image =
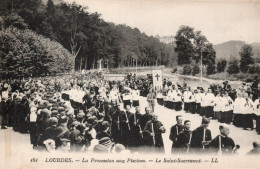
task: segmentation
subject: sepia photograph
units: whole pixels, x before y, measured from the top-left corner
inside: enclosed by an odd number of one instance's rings
[[[63,168],[104,168],[108,169],[123,168],[171,168],[241,168],[260,169],[260,39],[260,0],[186,0],[182,1],[178,0],[0,0],[0,169]]]

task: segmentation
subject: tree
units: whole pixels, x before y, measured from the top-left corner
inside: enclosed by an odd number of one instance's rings
[[[223,60],[218,61],[217,66],[217,72],[221,73],[222,71],[223,73],[227,65],[227,61],[225,59],[221,59]]]
[[[227,72],[230,74],[235,74],[239,73],[239,69],[238,62],[237,60],[232,60],[234,61],[229,62],[229,64]]]
[[[6,26],[7,27],[12,26],[16,27],[20,29],[24,29],[28,28],[27,22],[26,24],[24,20],[24,19],[16,13],[13,13],[11,14],[5,18]]]
[[[193,76],[199,73],[200,73],[200,69],[198,65],[197,64],[193,66],[192,73]]]
[[[29,30],[20,30],[16,28],[11,28],[6,29],[3,33],[2,38],[5,43],[4,50],[5,55],[1,55],[1,62],[0,75],[24,76],[28,76],[32,75],[37,76],[52,73],[60,73],[69,72],[73,69],[74,65],[74,59],[71,54],[68,50],[64,49],[64,47],[58,43],[49,39],[39,35]]]
[[[47,3],[47,5],[46,10],[49,16],[54,16],[55,14],[55,6],[53,0],[48,0]]]
[[[253,49],[251,45],[245,44],[245,45],[241,47],[241,51],[239,53],[240,57],[241,55],[240,64],[240,70],[245,73],[245,71],[246,73],[248,69],[248,65],[255,63],[254,62],[252,57],[253,55]]]
[[[182,25],[177,32],[174,38],[175,38],[176,47],[175,48],[175,52],[177,52],[178,62],[179,65],[188,64],[191,62],[191,59],[193,55],[194,51],[193,45],[192,42],[195,36],[194,33],[194,28],[188,26],[184,26]]]
[[[215,69],[216,69],[215,65],[216,64],[210,61],[207,66],[207,73],[206,71],[207,75],[215,74]]]

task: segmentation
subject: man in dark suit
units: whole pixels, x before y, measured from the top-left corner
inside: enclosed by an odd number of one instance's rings
[[[191,122],[189,120],[185,120],[184,123],[184,130],[183,130],[178,134],[176,144],[178,154],[179,153],[189,153],[190,143],[191,143],[192,133],[190,129],[191,125]]]
[[[191,147],[191,151],[196,153],[200,153],[207,152],[208,145],[212,139],[211,132],[208,128],[210,121],[211,120],[203,116],[201,126],[196,129],[192,132]]]
[[[177,115],[176,118],[177,124],[175,124],[175,125],[171,127],[169,139],[172,141],[172,148],[171,152],[174,153],[174,148],[176,147],[175,142],[176,144],[178,134],[184,129],[184,127],[182,123],[183,121],[183,119],[181,115]]]
[[[61,144],[60,139],[64,138],[69,139],[70,135],[70,132],[68,128],[67,127],[68,119],[65,115],[63,116],[58,120],[60,120],[60,124],[55,130],[55,135],[56,133],[55,139],[56,145],[58,148],[59,144]]]
[[[58,119],[56,117],[52,117],[48,119],[48,122],[50,126],[45,129],[42,136],[43,137],[43,141],[48,140],[46,139],[50,139],[54,140],[57,134],[56,133],[56,127],[58,123]]]
[[[129,119],[131,130],[131,141],[132,139],[130,146],[135,148],[132,149],[134,149],[142,145],[143,135],[139,121],[142,115],[141,115],[140,111],[140,107],[138,105],[136,108],[136,112],[132,115],[131,115]]]
[[[143,130],[146,124],[150,119],[151,121],[152,116],[151,115],[151,109],[148,107],[146,107],[145,110],[146,113],[141,116],[139,122],[142,130]]]
[[[144,133],[148,133],[148,139],[147,137],[145,144],[150,148],[148,149],[154,153],[164,153],[164,144],[163,142],[162,133],[165,133],[166,130],[163,125],[158,119],[158,115],[157,115],[153,113],[152,115],[152,119],[147,122],[145,127],[144,129]]]

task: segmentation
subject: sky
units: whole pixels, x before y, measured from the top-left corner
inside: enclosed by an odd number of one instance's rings
[[[113,22],[117,24],[125,24],[134,28],[137,28],[148,35],[157,36],[155,35],[164,36],[174,36],[181,25],[185,25],[193,27],[196,30],[200,30],[207,38],[211,43],[216,44],[232,40],[241,40],[249,43],[260,42],[260,1],[248,0],[241,0],[237,1],[233,0],[225,1],[217,0],[213,1],[203,0],[187,0],[183,1],[179,0],[63,0],[70,3],[75,1],[76,3],[88,7],[89,12],[98,12],[105,21],[109,22]]]

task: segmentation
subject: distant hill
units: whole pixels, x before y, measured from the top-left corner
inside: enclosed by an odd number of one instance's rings
[[[60,0],[53,0],[54,4],[66,3],[64,2],[66,1]],[[43,3],[46,4],[48,0],[42,0]]]
[[[239,53],[241,49],[241,47],[246,43],[243,41],[229,41],[216,45],[214,45],[214,49],[216,50],[216,58],[219,59],[224,58],[229,61],[235,58],[239,60],[240,60],[240,56]],[[249,45],[252,45],[254,51],[254,55],[253,58],[255,58],[255,61],[260,62],[260,43],[254,43]]]

